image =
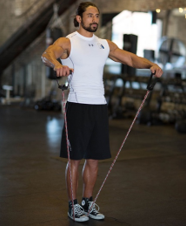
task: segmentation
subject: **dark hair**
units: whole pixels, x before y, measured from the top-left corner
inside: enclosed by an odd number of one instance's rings
[[[99,12],[99,9],[98,8],[94,3],[90,2],[84,2],[80,3],[80,4],[77,9],[76,14],[77,15],[81,16],[81,18],[83,14],[89,6],[92,6],[97,8]],[[74,26],[77,27],[79,26],[79,24],[77,20],[76,21],[76,17],[75,15],[74,22]]]

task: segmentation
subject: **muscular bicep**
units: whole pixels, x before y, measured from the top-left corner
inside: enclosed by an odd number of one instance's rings
[[[61,58],[65,53],[66,55],[69,50],[69,41],[70,43],[69,39],[65,38],[60,38],[56,40],[53,44],[48,47],[42,55],[43,56],[50,56],[55,57],[55,59]]]
[[[60,38],[53,43],[55,44],[50,45],[45,51],[42,55],[41,59],[45,65],[50,67],[55,68],[61,65],[60,64],[57,60],[59,58],[67,58],[68,54],[69,51],[70,53],[70,40],[66,38]]]

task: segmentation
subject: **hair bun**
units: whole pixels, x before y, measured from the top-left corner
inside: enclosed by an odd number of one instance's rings
[[[77,27],[79,26],[79,24],[75,16],[74,21],[74,26]]]

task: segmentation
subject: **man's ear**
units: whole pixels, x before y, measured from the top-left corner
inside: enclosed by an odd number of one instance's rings
[[[81,23],[81,16],[80,15],[76,15],[76,19],[79,24]]]

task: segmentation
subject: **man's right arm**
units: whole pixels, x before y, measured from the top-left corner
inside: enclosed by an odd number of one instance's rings
[[[42,55],[41,58],[43,62],[46,66],[52,67],[56,72],[57,76],[67,76],[70,74],[70,70],[74,70],[68,67],[69,66],[64,66],[59,63],[57,59],[62,57],[63,58],[67,58],[70,51],[70,40],[66,38],[60,38],[53,43],[55,44],[50,45],[45,51]]]

